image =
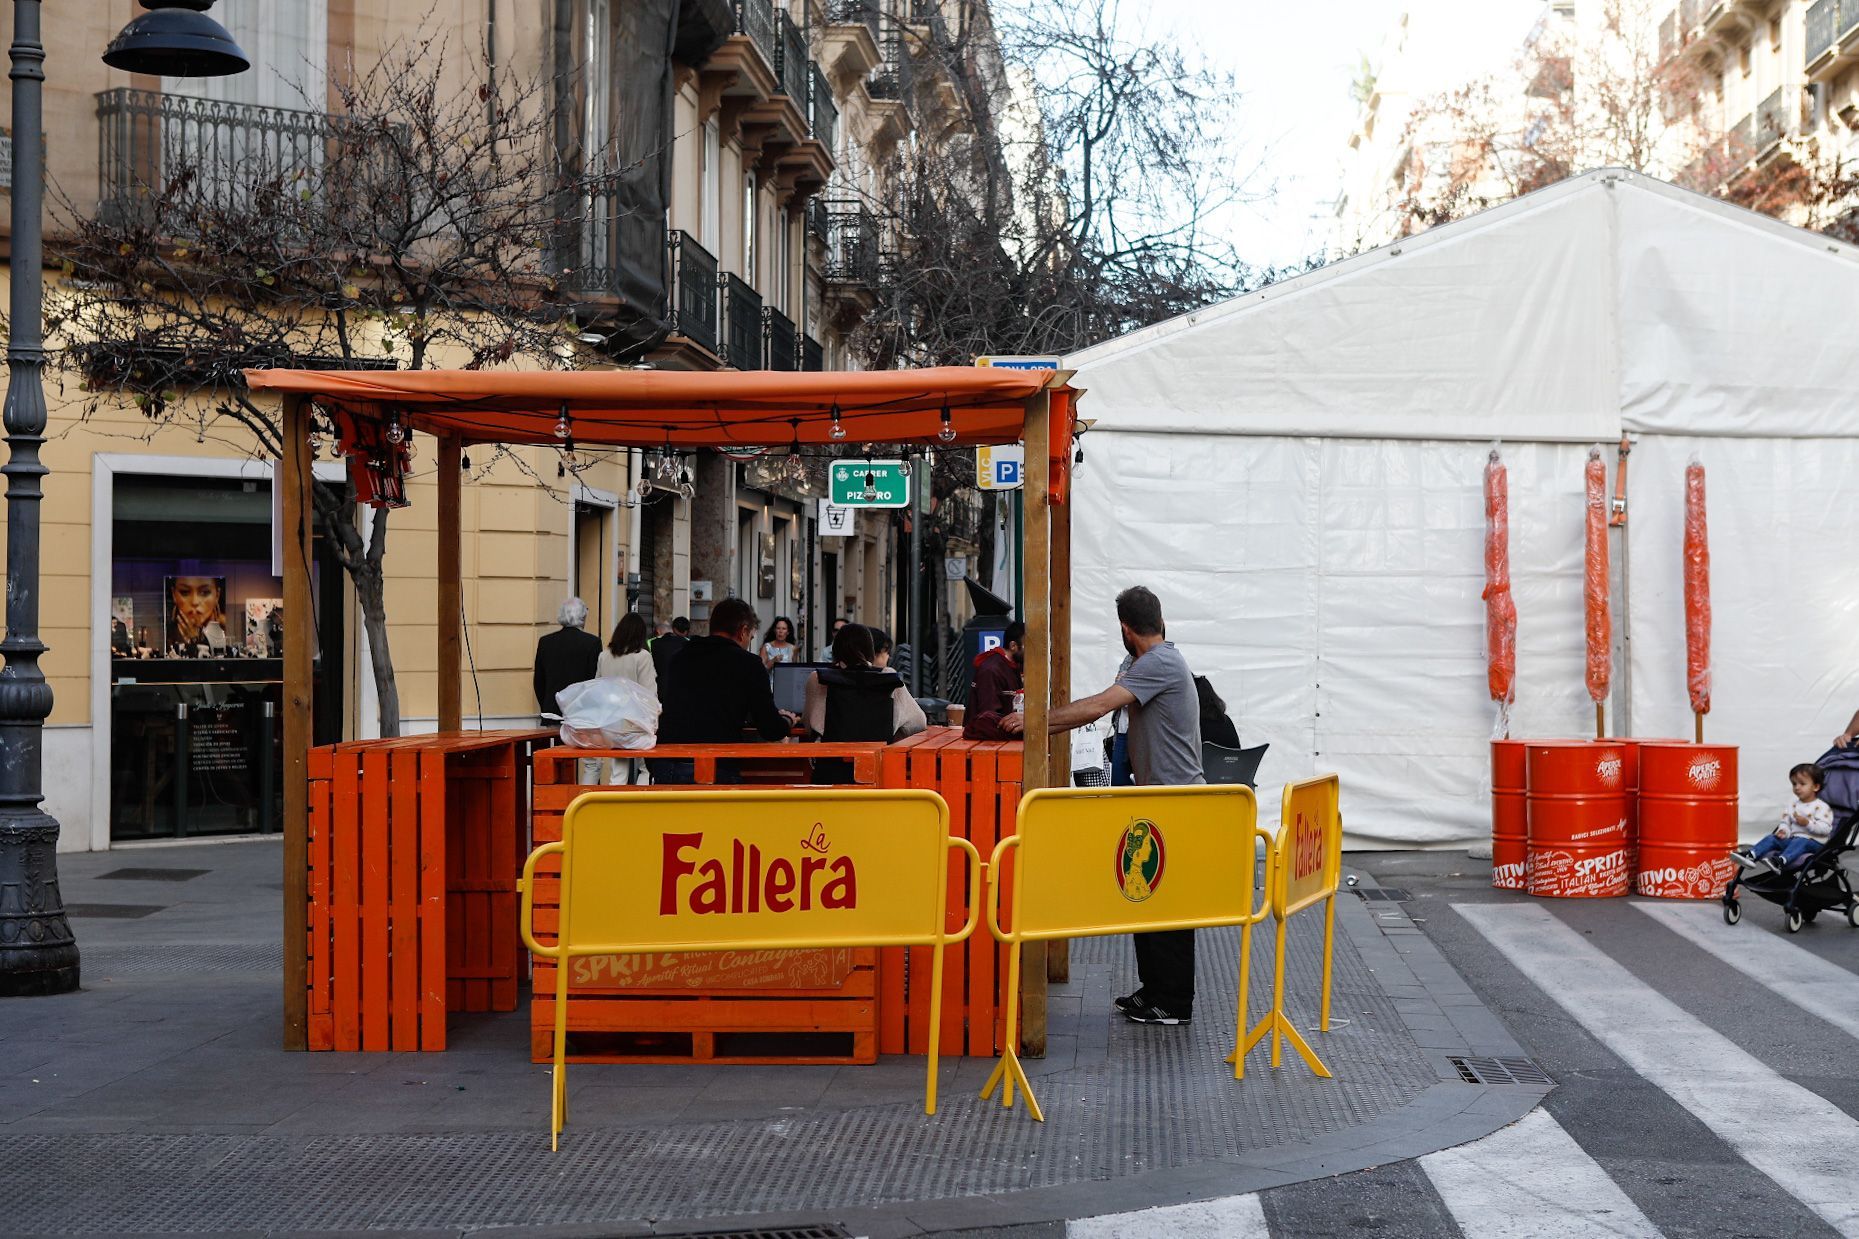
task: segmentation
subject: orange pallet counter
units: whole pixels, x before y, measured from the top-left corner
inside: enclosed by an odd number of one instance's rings
[[[308,1049],[347,1051],[443,1050],[449,1011],[514,1011],[524,964],[513,934],[518,875],[528,848],[529,751],[552,733],[539,731],[449,733],[337,744],[309,751],[308,893]]]
[[[1734,746],[1645,741],[1640,748],[1640,845],[1635,887],[1639,895],[1665,898],[1702,899],[1720,896],[1736,868],[1727,854],[1736,846],[1738,831],[1738,750]]]
[[[1570,898],[1623,896],[1629,892],[1628,831],[1629,800],[1626,747],[1614,741],[1532,741],[1526,746],[1526,801],[1528,844],[1525,888],[1531,895]]]

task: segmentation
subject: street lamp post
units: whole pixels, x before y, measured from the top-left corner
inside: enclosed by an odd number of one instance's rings
[[[59,823],[42,809],[43,725],[53,706],[52,692],[38,664],[46,648],[38,636],[42,479],[48,471],[38,456],[48,419],[43,387],[43,139],[41,0],[14,0],[14,33],[9,52],[15,158],[11,191],[10,315],[6,359],[9,370],[3,417],[9,459],[0,471],[6,478],[7,543],[4,669],[0,671],[0,996],[59,994],[78,988],[80,954],[59,893],[56,858]],[[131,22],[112,44],[105,59],[118,68],[203,77],[243,71],[250,63],[222,27],[203,14],[213,0],[142,0],[149,12]]]

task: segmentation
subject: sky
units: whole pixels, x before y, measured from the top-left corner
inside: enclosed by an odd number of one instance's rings
[[[1263,200],[1237,208],[1221,220],[1248,261],[1257,267],[1290,264],[1324,248],[1347,140],[1359,113],[1351,92],[1365,54],[1374,62],[1404,10],[1412,13],[1410,44],[1447,90],[1466,65],[1498,66],[1507,60],[1543,9],[1543,0],[1310,0],[1290,4],[1263,0],[1123,0],[1121,18],[1151,36],[1172,37],[1198,50],[1214,68],[1233,71],[1246,97],[1233,157],[1259,167],[1259,189],[1272,191]]]

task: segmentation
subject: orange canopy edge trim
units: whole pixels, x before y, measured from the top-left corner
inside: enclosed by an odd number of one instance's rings
[[[1023,437],[1025,403],[1053,379],[1051,372],[942,367],[911,370],[830,372],[608,370],[604,371],[412,371],[246,370],[252,391],[305,394],[320,405],[374,420],[399,416],[411,430],[458,437],[466,443],[556,444],[558,423],[565,414],[576,444],[677,448],[877,443],[966,444],[1014,443]],[[1061,386],[1064,408],[1069,408],[1073,389]],[[945,413],[955,438],[944,440]]]

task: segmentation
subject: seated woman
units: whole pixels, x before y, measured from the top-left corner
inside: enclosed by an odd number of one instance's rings
[[[928,720],[896,672],[874,666],[875,651],[870,628],[850,622],[840,629],[832,644],[833,667],[813,673],[806,686],[802,719],[811,735],[826,742],[888,741],[924,730]],[[853,769],[849,760],[828,758],[814,761],[814,777],[818,783],[851,782]]]

